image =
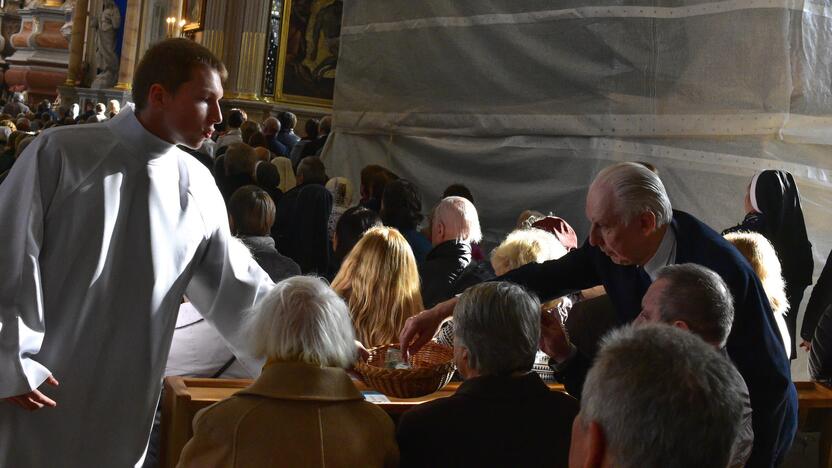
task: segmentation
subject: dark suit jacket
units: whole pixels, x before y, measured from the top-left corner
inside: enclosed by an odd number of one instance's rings
[[[402,467],[440,467],[444,466],[463,467],[513,466],[522,467],[567,467],[571,433],[571,425],[579,409],[577,401],[564,394],[550,391],[537,374],[533,372],[522,377],[483,376],[465,381],[454,395],[420,405],[403,414],[399,421],[397,432]]]
[[[315,273],[322,276],[328,272],[330,246],[327,228],[332,205],[332,195],[323,185],[311,183],[298,186],[284,194],[277,205],[276,218],[272,231],[279,252],[289,257],[299,265],[304,274]]]
[[[807,305],[801,329],[801,337],[805,340],[812,341],[819,321],[822,314],[829,305],[832,305],[832,252],[831,252],[813,289]]]
[[[742,255],[716,232],[689,214],[674,210],[672,225],[677,239],[676,263],[697,263],[718,272],[734,295],[735,319],[726,347],[730,357],[744,378],[749,389],[753,411],[754,445],[749,466],[770,466],[781,459],[792,443],[797,427],[797,392],[791,380],[790,367],[767,297],[754,271]],[[533,290],[544,300],[561,296],[573,291],[603,284],[616,310],[620,323],[629,323],[640,313],[640,301],[650,283],[636,267],[616,265],[599,249],[585,242],[583,246],[570,252],[559,260],[529,264],[496,279],[515,282]],[[583,357],[587,366],[590,359]]]

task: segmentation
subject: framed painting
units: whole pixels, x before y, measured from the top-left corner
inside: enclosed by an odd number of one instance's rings
[[[281,25],[281,36],[275,94],[275,98],[280,101],[331,108],[339,48],[343,0],[285,0]]]
[[[192,32],[201,31],[204,27],[206,4],[207,0],[183,0],[182,8],[183,16],[187,23],[183,26],[182,30],[186,32]]]

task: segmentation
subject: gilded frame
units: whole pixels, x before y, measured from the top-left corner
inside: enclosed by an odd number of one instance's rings
[[[203,30],[204,28],[206,9],[207,0],[183,0],[182,7],[182,17],[188,22],[182,27],[182,31],[191,33]],[[197,18],[193,18],[192,16],[197,16]]]
[[[304,59],[300,61],[288,56],[290,33],[296,33],[292,28],[292,16],[293,0],[284,0],[283,13],[281,20],[280,43],[274,94],[275,101],[326,108],[332,108],[332,98],[321,96],[323,94],[334,95],[334,75],[337,64],[337,55],[332,54],[331,46],[323,60],[318,61],[318,68],[325,68],[324,74],[332,74],[331,84],[327,83],[330,79],[323,76],[324,81],[320,83],[311,82],[293,83],[299,79],[294,69],[302,68],[311,73],[317,73],[318,69],[312,70],[305,64],[309,63],[308,53],[304,54]],[[336,9],[342,5],[342,0],[311,0],[309,14],[302,39],[305,51],[306,40],[309,35],[310,19],[312,11],[319,13],[327,8]],[[312,93],[298,92],[298,87],[309,86],[317,86],[316,92]],[[317,39],[319,44],[323,42],[328,45],[326,35],[322,42],[319,34]],[[337,14],[338,22],[338,29],[340,32],[340,10]],[[316,46],[317,53],[315,59],[321,56],[319,47]],[[313,21],[319,21],[317,16]],[[296,34],[293,40],[297,40]]]

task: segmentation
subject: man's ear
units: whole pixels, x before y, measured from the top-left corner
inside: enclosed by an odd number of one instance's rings
[[[603,467],[606,456],[606,442],[602,427],[595,421],[590,421],[587,430],[588,441],[587,452],[587,457],[584,466],[585,468],[598,467]]]
[[[684,321],[680,320],[676,320],[672,322],[672,326],[686,331],[690,331],[689,325]]]
[[[163,108],[167,102],[169,96],[170,96],[166,89],[162,85],[158,83],[153,83],[149,89],[147,99],[148,107],[153,108]]]
[[[644,235],[652,233],[656,229],[657,225],[656,216],[652,211],[646,211],[641,213],[638,217],[640,229]]]

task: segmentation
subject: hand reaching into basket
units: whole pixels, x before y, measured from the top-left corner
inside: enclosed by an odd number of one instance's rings
[[[453,314],[458,298],[455,297],[438,304],[432,308],[428,309],[408,318],[400,334],[400,342],[402,354],[405,360],[412,354],[415,353],[433,338],[442,322]]]

